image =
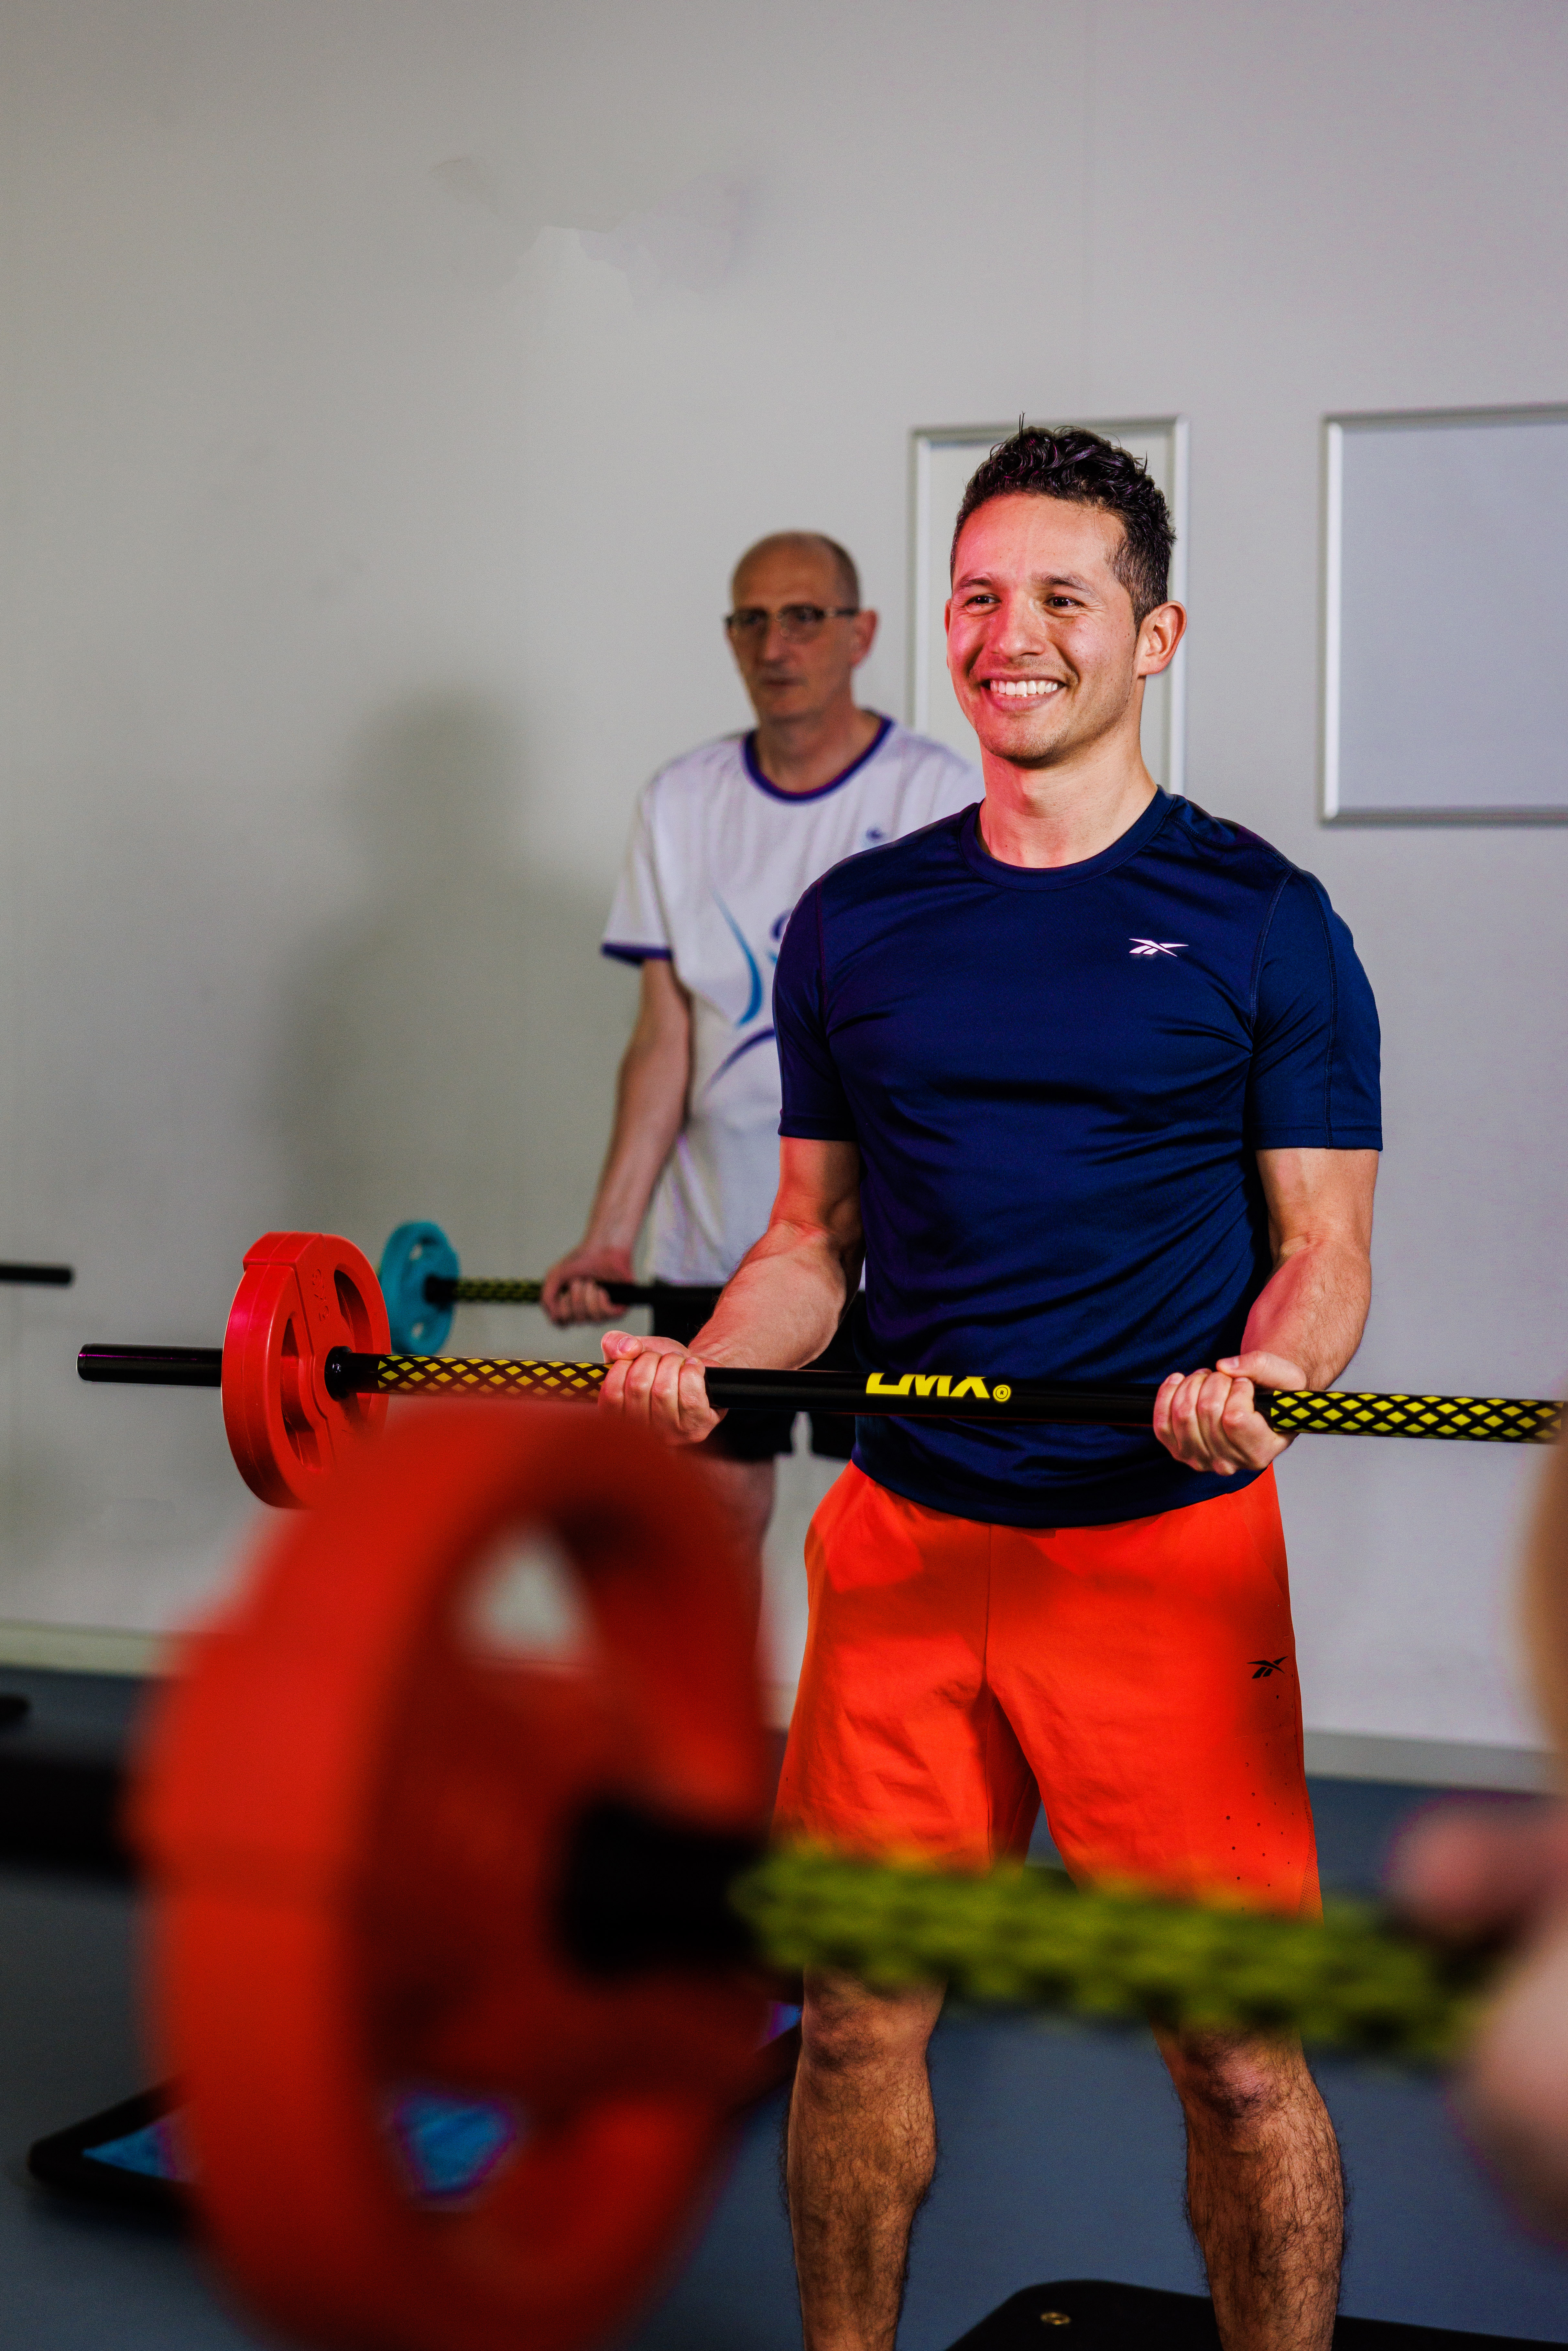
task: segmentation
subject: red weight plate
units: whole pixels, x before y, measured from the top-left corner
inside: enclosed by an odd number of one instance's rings
[[[569,1831],[585,1803],[608,1794],[726,1832],[760,1829],[767,1788],[746,1586],[727,1527],[687,1466],[636,1432],[570,1405],[511,1413],[449,1403],[414,1409],[372,1458],[350,1462],[313,1512],[272,1533],[239,1599],[189,1646],[155,1719],[132,1813],[151,1876],[153,2017],[159,2065],[183,2085],[201,2205],[220,2257],[263,2314],[310,2342],[374,2351],[573,2351],[626,2320],[684,2235],[754,2069],[767,1996],[747,1980],[670,1970],[611,1983],[583,1980],[558,1947],[551,1919]],[[405,2087],[509,2099],[520,2121],[517,2147],[460,2210],[434,2210],[412,2193],[386,2123],[390,2099]],[[476,1592],[530,1529],[564,1553],[585,1611],[583,1639],[563,1657],[498,1650],[475,1630]]]
[[[276,1233],[264,1236],[248,1253],[225,1332],[222,1386],[225,1424],[235,1462],[250,1489],[264,1501],[286,1507],[313,1504],[336,1462],[381,1428],[386,1411],[385,1398],[329,1396],[322,1374],[327,1353],[336,1345],[358,1352],[385,1353],[389,1345],[388,1317],[379,1281],[364,1255],[346,1239],[326,1235]]]

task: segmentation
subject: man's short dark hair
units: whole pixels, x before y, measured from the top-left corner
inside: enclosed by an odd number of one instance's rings
[[[1113,570],[1129,592],[1137,625],[1156,606],[1167,601],[1169,564],[1175,536],[1166,498],[1141,460],[1101,435],[1085,428],[1050,429],[1021,424],[1018,432],[994,448],[968,481],[959,510],[952,544],[953,560],[964,525],[977,508],[998,496],[1020,493],[1048,496],[1107,511],[1121,519],[1125,536],[1113,560]]]

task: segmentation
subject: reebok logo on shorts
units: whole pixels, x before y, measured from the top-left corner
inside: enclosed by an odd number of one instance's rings
[[[1152,957],[1159,956],[1169,956],[1173,957],[1189,943],[1182,942],[1164,942],[1147,938],[1133,937],[1130,943],[1130,954],[1135,957]]]
[[[1284,1656],[1274,1659],[1248,1660],[1254,1669],[1250,1677],[1254,1680],[1269,1677],[1284,1669],[1288,1659]]]

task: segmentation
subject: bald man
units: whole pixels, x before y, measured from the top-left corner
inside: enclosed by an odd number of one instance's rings
[[[601,1284],[632,1280],[632,1250],[650,1207],[649,1277],[662,1290],[653,1330],[685,1344],[707,1318],[713,1296],[767,1227],[778,1180],[780,1085],[772,1018],[772,971],[788,918],[803,891],[839,862],[963,810],[980,798],[978,772],[947,748],[856,704],[852,684],[875,639],[877,614],[862,607],[857,567],[842,546],[819,533],[790,531],[763,538],[739,559],[725,629],[758,723],[751,731],[717,739],[664,766],[643,789],[601,952],[639,968],[642,1003],[619,1075],[613,1131],[583,1239],[546,1275],[543,1304],[556,1323],[609,1319],[614,1310]],[[792,1416],[731,1413],[699,1450],[702,1467],[733,1512],[755,1559],[773,1507],[776,1456],[793,1449]],[[813,1416],[812,1450],[848,1459],[854,1423]]]

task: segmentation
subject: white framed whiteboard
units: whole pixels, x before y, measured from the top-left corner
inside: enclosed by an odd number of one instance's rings
[[[1019,428],[1015,423],[916,429],[912,435],[911,596],[909,724],[975,760],[976,738],[956,699],[946,668],[943,613],[948,592],[950,544],[959,505],[968,478],[989,450]],[[1185,599],[1187,507],[1187,424],[1182,416],[1113,420],[1071,419],[1107,437],[1142,460],[1166,499],[1176,534],[1170,584],[1173,598]],[[1186,647],[1184,642],[1167,671],[1146,684],[1141,735],[1145,758],[1157,785],[1173,793],[1183,792],[1185,775],[1185,694]]]
[[[1568,673],[1558,609],[1568,532],[1568,405],[1346,415],[1325,419],[1322,811],[1326,823],[1516,824],[1568,822]]]

